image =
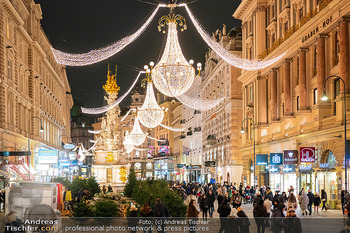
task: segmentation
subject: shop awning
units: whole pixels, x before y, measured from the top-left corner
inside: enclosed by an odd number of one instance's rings
[[[10,170],[11,168],[14,172],[15,170],[15,173],[23,179],[26,180],[28,180],[29,177],[25,174],[23,174],[17,166],[22,166],[20,165],[10,164],[9,168],[10,166]]]

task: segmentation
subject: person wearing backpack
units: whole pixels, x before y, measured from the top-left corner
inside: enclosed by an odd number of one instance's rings
[[[167,207],[165,206],[167,205],[162,204],[160,198],[157,198],[156,200],[156,204],[152,206],[152,213],[155,218],[164,218],[169,217],[169,212]],[[164,221],[156,221],[157,227],[157,229],[158,233],[165,233],[164,227],[165,227]]]

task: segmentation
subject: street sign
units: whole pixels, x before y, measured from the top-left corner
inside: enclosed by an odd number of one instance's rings
[[[31,156],[31,152],[29,151],[1,151],[0,154],[0,156],[5,156],[3,157],[12,156]]]

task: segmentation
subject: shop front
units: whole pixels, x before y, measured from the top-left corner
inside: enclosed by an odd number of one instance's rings
[[[296,167],[297,169],[298,161],[298,151],[296,150],[284,150],[283,153],[283,183],[282,190],[280,191],[284,191],[286,192],[290,189],[291,185],[294,189],[294,192],[297,193],[299,192],[298,183],[298,177]]]
[[[281,169],[283,165],[283,153],[270,153],[270,157],[269,174],[269,185],[272,192],[278,191],[282,191],[281,190],[283,183],[283,170]]]
[[[321,196],[321,191],[323,190],[327,193],[328,201],[330,208],[336,208],[337,204],[337,200],[339,199],[338,195],[338,179],[337,172],[338,174],[337,166],[337,162],[335,156],[333,152],[329,150],[327,150],[322,153],[320,162],[318,165],[317,173],[316,178],[316,192],[318,192]]]
[[[300,155],[299,176],[299,187],[304,189],[306,191],[310,188],[314,193],[316,189],[315,184],[316,178],[314,170],[316,158],[316,148],[314,147],[300,147]]]

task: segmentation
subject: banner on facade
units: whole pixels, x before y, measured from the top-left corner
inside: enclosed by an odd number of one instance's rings
[[[315,161],[315,147],[300,147],[300,163],[314,163]]]
[[[53,164],[58,162],[57,159],[58,159],[57,150],[39,150],[38,161],[38,163],[49,164]]]
[[[256,157],[256,165],[268,165],[268,154],[257,154]]]
[[[283,165],[283,153],[270,153],[270,165]]]
[[[298,151],[296,150],[284,150],[284,164],[298,164]]]

